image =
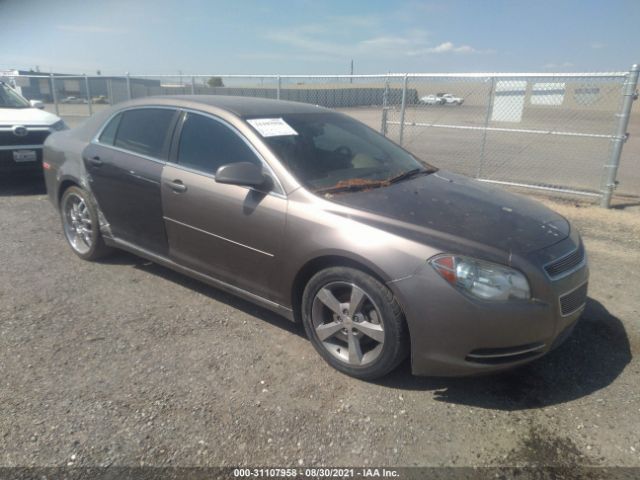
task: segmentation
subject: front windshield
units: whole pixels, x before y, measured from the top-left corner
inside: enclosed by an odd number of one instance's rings
[[[0,108],[26,108],[30,107],[29,102],[12,89],[6,85],[0,83]]]
[[[278,116],[294,130],[282,130],[279,135],[272,136],[264,135],[264,140],[276,155],[297,179],[313,192],[336,192],[387,186],[395,181],[417,175],[433,172],[435,168],[419,160],[395,144],[361,123],[343,115],[332,113],[308,113]]]

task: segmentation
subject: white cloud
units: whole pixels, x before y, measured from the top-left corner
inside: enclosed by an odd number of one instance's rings
[[[589,46],[593,49],[601,49],[606,47],[606,45],[604,43],[600,42],[592,42]]]
[[[451,42],[444,42],[435,47],[429,48],[427,50],[428,52],[433,53],[441,53],[450,52],[455,50],[455,45]]]
[[[465,44],[459,45],[449,41],[443,42],[435,45],[430,40],[428,31],[421,29],[413,29],[405,31],[402,35],[397,35],[381,32],[379,27],[372,27],[374,19],[353,23],[355,28],[348,33],[352,34],[348,38],[342,33],[344,30],[334,28],[334,25],[320,24],[303,25],[290,30],[272,31],[267,34],[268,39],[312,54],[334,56],[382,56],[389,57],[408,56],[412,57],[433,54],[472,54],[493,53],[493,50],[481,50]],[[352,17],[341,17],[341,22],[352,22]],[[372,30],[380,34],[371,36]],[[355,40],[351,37],[359,37],[363,39]],[[336,40],[342,38],[341,42]]]
[[[449,52],[460,53],[473,53],[477,50],[467,45],[456,46],[451,42],[445,42],[433,47],[426,50],[432,53],[445,53]]]
[[[420,49],[415,49],[407,52],[408,55],[413,56],[432,54],[445,54],[449,53],[456,54],[484,54],[495,53],[495,51],[490,49],[478,49],[465,44],[463,45],[457,45],[452,42],[448,41],[439,44],[433,47],[428,47]]]
[[[412,41],[407,38],[388,36],[380,36],[363,40],[358,43],[359,48],[366,50],[387,49],[392,48],[405,47],[411,45]]]

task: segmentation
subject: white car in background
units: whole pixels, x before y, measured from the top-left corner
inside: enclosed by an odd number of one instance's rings
[[[439,93],[435,96],[444,100],[443,104],[463,105],[464,99],[460,97],[457,97],[451,94],[447,93]]]
[[[60,100],[60,103],[67,104],[87,104],[88,100],[84,98],[81,98],[73,96],[69,96]]]
[[[51,132],[68,129],[64,121],[57,116],[43,110],[44,106],[41,102],[34,100],[28,101],[6,83],[0,81],[0,173],[41,171],[43,142]]]
[[[442,105],[447,102],[446,101],[445,99],[436,95],[430,94],[431,95],[424,96],[419,99],[419,103],[427,105]]]

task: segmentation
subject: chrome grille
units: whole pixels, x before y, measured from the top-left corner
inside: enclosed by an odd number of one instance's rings
[[[48,130],[29,130],[26,136],[21,137],[14,135],[12,131],[2,130],[0,133],[0,145],[6,146],[35,145],[42,145],[51,132]]]
[[[570,292],[561,296],[560,297],[560,308],[562,316],[567,316],[577,311],[585,305],[587,297],[587,288],[588,284],[584,282],[584,284]]]
[[[552,278],[557,277],[579,265],[584,259],[584,248],[581,244],[576,250],[569,254],[546,265],[544,268],[548,275]]]

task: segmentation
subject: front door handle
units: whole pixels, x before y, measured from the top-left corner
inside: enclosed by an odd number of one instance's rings
[[[99,156],[94,156],[88,159],[89,163],[90,163],[95,166],[102,166],[104,162],[101,160]]]
[[[174,192],[178,193],[182,193],[186,191],[187,190],[187,186],[180,180],[172,180],[174,181],[166,182],[166,183]]]

